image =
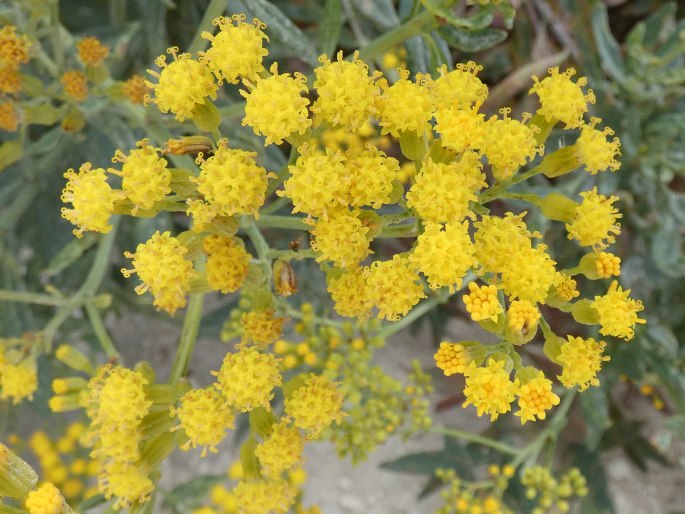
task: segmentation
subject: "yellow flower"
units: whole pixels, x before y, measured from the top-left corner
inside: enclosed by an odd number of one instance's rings
[[[22,78],[19,72],[14,68],[7,65],[2,65],[0,68],[0,92],[11,95],[19,93],[22,87]]]
[[[273,397],[273,388],[281,384],[281,376],[278,369],[278,361],[273,355],[261,353],[254,347],[242,346],[237,353],[230,353],[226,355],[219,371],[213,373],[217,378],[217,387],[221,392],[229,405],[244,412],[260,407],[270,409],[270,401]]]
[[[241,287],[248,273],[251,256],[244,248],[240,241],[234,238],[229,238],[217,235],[209,235],[203,241],[203,246],[207,255],[206,270],[208,283],[211,289],[220,291],[224,294],[235,292]]]
[[[4,25],[0,31],[0,68],[17,69],[21,64],[29,62],[29,55],[30,43],[27,35],[18,35],[16,32],[16,27],[12,25]]]
[[[15,106],[14,102],[7,101],[5,102],[0,102],[0,129],[9,132],[16,132],[19,122],[19,118]]]
[[[406,195],[408,206],[414,210],[424,220],[439,223],[445,222],[452,223],[462,221],[470,212],[468,203],[477,199],[474,193],[472,180],[468,180],[465,168],[473,164],[467,160],[448,164],[434,162],[429,157],[424,161],[421,169],[415,177],[415,181]]]
[[[359,59],[357,51],[350,62],[342,59],[343,51],[337,53],[337,60],[332,62],[325,54],[318,58],[321,65],[314,69],[315,79],[313,85],[317,90],[318,98],[312,106],[312,112],[320,116],[323,121],[335,126],[343,126],[349,130],[355,131],[377,112],[375,105],[380,95],[380,89],[374,82],[381,76],[381,72],[374,72],[369,76],[368,65]]]
[[[85,75],[80,71],[73,70],[65,72],[61,77],[60,80],[66,94],[77,102],[83,102],[88,97],[89,91]]]
[[[200,199],[189,198],[186,202],[188,206],[186,213],[192,220],[191,231],[196,233],[200,233],[208,230],[213,221],[218,217],[218,208],[216,205],[210,204]]]
[[[558,280],[554,287],[554,291],[563,301],[568,302],[581,295],[577,288],[577,282],[569,275],[560,272],[557,276]]]
[[[438,351],[434,354],[434,359],[438,368],[442,370],[447,377],[458,373],[464,373],[472,360],[467,349],[464,345],[457,343],[441,342]]]
[[[613,205],[619,198],[615,196],[606,197],[598,193],[596,187],[591,190],[581,193],[583,200],[580,205],[576,208],[574,218],[571,222],[566,224],[569,239],[576,239],[581,246],[590,246],[594,249],[603,249],[615,242],[615,235],[620,234],[620,224],[616,221],[623,216]]]
[[[0,357],[0,400],[6,401],[11,399],[13,404],[16,405],[26,399],[32,400],[35,392],[38,386],[38,377],[36,363],[33,358],[28,358],[16,363],[11,363]]]
[[[588,339],[584,339],[579,337],[568,336],[567,341],[562,343],[560,348],[560,352],[555,360],[563,366],[562,373],[558,378],[565,387],[570,388],[578,385],[581,392],[591,386],[595,386],[599,385],[599,381],[596,375],[601,370],[602,362],[610,360],[610,356],[604,356],[603,353],[605,345],[604,341],[596,341],[592,338]]]
[[[188,118],[192,118],[198,107],[204,105],[208,102],[207,98],[216,99],[217,86],[209,68],[191,57],[188,53],[178,54],[178,47],[171,47],[167,51],[173,58],[173,62],[167,64],[166,56],[162,55],[155,60],[155,64],[162,69],[159,73],[148,69],[147,72],[158,80],[157,84],[146,80],[146,85],[154,90],[155,100],[146,95],[146,101],[153,101],[162,113],[172,112],[178,121],[183,122]]]
[[[264,70],[262,62],[268,51],[263,45],[264,40],[269,40],[263,31],[266,27],[261,21],[255,18],[253,24],[245,23],[245,15],[237,14],[229,18],[225,17],[219,17],[213,20],[213,24],[219,26],[219,32],[215,35],[203,30],[201,37],[211,42],[211,46],[206,52],[199,52],[201,62],[207,65],[219,80],[234,84],[238,82],[240,78],[254,80],[258,74]]]
[[[250,88],[249,92],[240,89],[240,94],[246,99],[245,116],[242,121],[243,126],[248,125],[253,128],[254,134],[266,136],[266,145],[274,143],[280,145],[284,140],[296,134],[303,135],[311,125],[311,121],[308,117],[307,107],[309,100],[301,95],[309,91],[306,83],[306,77],[296,71],[292,77],[289,73],[279,74],[277,63],[273,63],[270,70],[271,76],[266,78],[256,77],[254,85],[247,83]]]
[[[480,107],[480,103],[476,103],[473,107],[464,107],[459,104],[444,104],[439,106],[435,113],[436,124],[435,129],[441,136],[440,142],[446,147],[459,152],[472,148],[478,148],[483,140],[485,127],[484,114],[477,113]]]
[[[296,489],[284,480],[260,479],[249,479],[240,481],[233,491],[237,508],[236,512],[240,514],[285,514],[290,508],[295,501],[296,493]]]
[[[406,255],[395,254],[391,260],[373,262],[370,267],[365,270],[364,274],[367,284],[369,294],[373,300],[373,304],[379,309],[378,318],[396,321],[409,312],[421,299],[426,297],[418,276]]]
[[[634,325],[647,323],[644,319],[638,318],[637,313],[644,309],[643,305],[641,301],[629,298],[630,290],[623,290],[615,279],[611,284],[606,294],[602,296],[595,296],[594,300],[591,305],[593,309],[597,311],[599,318],[600,330],[600,334],[622,338],[626,340],[631,340],[634,336]]]
[[[595,104],[595,97],[591,89],[584,95],[582,88],[587,85],[587,79],[583,76],[574,83],[572,79],[576,72],[574,68],[569,68],[562,73],[559,72],[559,66],[548,69],[549,75],[540,81],[537,76],[533,76],[534,86],[529,90],[529,94],[536,93],[539,97],[541,106],[538,110],[539,114],[543,115],[548,122],[559,121],[565,124],[565,128],[577,128],[583,124],[583,114],[588,111],[587,102]]]
[[[196,277],[192,262],[185,257],[189,250],[176,238],[171,236],[169,231],[160,234],[158,230],[147,242],[138,245],[135,253],[125,252],[126,257],[133,260],[133,270],[122,269],[122,273],[127,279],[132,273],[137,273],[142,283],[135,288],[136,293],[141,295],[149,290],[154,298],[154,304],[158,309],[162,309],[173,315],[177,309],[186,306],[186,296],[190,290],[192,279]]]
[[[159,149],[149,145],[148,139],[144,139],[137,142],[137,149],[131,150],[127,157],[121,150],[116,150],[113,162],[123,163],[122,170],[108,169],[112,173],[122,177],[122,189],[134,205],[132,215],[136,215],[138,209],[150,210],[170,192],[171,173],[167,168],[167,160],[159,157]]]
[[[504,217],[492,216],[483,216],[481,220],[473,224],[477,229],[474,235],[474,241],[476,249],[476,256],[481,268],[485,272],[497,273],[506,266],[513,254],[523,248],[530,247],[530,240],[534,237],[542,237],[539,233],[529,231],[523,219],[526,212],[515,215],[508,211]]]
[[[144,77],[139,75],[134,75],[127,79],[122,86],[122,91],[127,97],[131,103],[138,104],[143,104],[145,101],[145,97],[150,93],[150,89],[147,85]]]
[[[107,182],[106,171],[102,168],[93,169],[91,163],[84,163],[77,174],[72,168],[63,174],[67,181],[61,197],[63,203],[72,203],[73,209],[62,208],[61,213],[62,217],[78,227],[73,232],[75,236],[80,238],[84,231],[93,231],[103,233],[108,233],[112,227],[109,223],[109,219],[114,209],[114,201],[118,198],[118,194],[114,192]]]
[[[327,276],[327,289],[334,303],[334,308],[337,313],[342,316],[354,318],[364,319],[368,317],[373,305],[371,294],[361,268],[348,268],[339,275],[332,273]]]
[[[95,397],[90,398],[97,406],[97,416],[94,421],[104,424],[130,424],[136,427],[147,414],[152,403],[145,398],[144,386],[148,384],[148,380],[139,372],[118,366],[108,370],[108,374],[104,379]]]
[[[418,238],[415,248],[409,255],[409,260],[427,277],[430,288],[434,290],[444,286],[449,287],[450,293],[454,292],[455,286],[461,289],[462,279],[471,268],[477,264],[474,255],[475,250],[470,238],[468,222],[448,223],[444,225],[432,223],[426,223],[424,231]]]
[[[541,315],[539,311],[535,305],[525,300],[512,301],[507,312],[507,335],[511,343],[519,345],[529,341],[533,338],[536,332]]]
[[[289,166],[290,177],[284,182],[284,190],[278,192],[279,196],[286,196],[291,199],[294,207],[292,213],[304,212],[312,216],[326,217],[329,210],[338,208],[342,205],[346,205],[349,186],[348,172],[342,157],[339,153],[335,153],[328,149],[324,153],[309,145],[303,145],[299,150],[300,155],[294,165]]]
[[[474,321],[482,321],[489,320],[496,322],[503,309],[498,297],[498,291],[496,285],[486,285],[478,286],[475,282],[470,282],[468,286],[470,293],[463,295],[463,301],[467,310]]]
[[[46,482],[33,491],[29,492],[25,502],[26,508],[30,514],[66,514],[72,511],[67,505],[64,498],[58,489],[52,483]]]
[[[304,449],[304,440],[300,432],[297,428],[288,426],[286,422],[281,421],[280,423],[274,425],[271,435],[263,442],[258,445],[255,452],[261,466],[262,473],[268,477],[276,479],[284,472],[298,465],[302,459],[302,453]]]
[[[613,276],[619,276],[621,272],[620,264],[621,260],[618,256],[607,252],[593,252],[582,257],[579,263],[578,268],[585,276],[591,279],[604,279]]]
[[[500,110],[502,118],[492,117],[486,121],[483,127],[483,139],[481,145],[482,150],[493,169],[493,173],[498,180],[504,180],[513,176],[519,168],[534,158],[538,153],[542,153],[543,149],[537,142],[535,138],[535,128],[508,117],[510,111],[509,107]]]
[[[350,211],[346,209],[341,209],[330,212],[327,218],[322,218],[316,221],[311,232],[313,239],[310,243],[311,248],[320,253],[315,260],[319,262],[329,260],[339,267],[353,267],[357,265],[372,252],[369,246],[370,242],[368,235],[369,229],[359,217],[360,211]]]
[[[197,189],[205,198],[208,203],[216,206],[219,214],[226,216],[232,216],[236,214],[249,214],[258,217],[258,210],[263,205],[269,177],[266,170],[255,162],[256,153],[237,149],[228,149],[226,140],[222,140],[213,156],[205,160],[198,159],[200,166],[200,174],[198,178],[190,178],[198,184]]]
[[[393,181],[397,176],[400,169],[398,161],[382,152],[372,145],[367,145],[365,150],[350,157],[346,163],[350,181],[348,192],[350,205],[356,207],[371,206],[376,210],[384,204],[390,203],[390,197],[393,190]]]
[[[482,104],[486,99],[488,95],[488,88],[477,76],[478,72],[482,70],[482,66],[472,61],[465,63],[459,63],[455,65],[455,69],[447,73],[447,66],[443,65],[438,70],[440,76],[435,81],[432,90],[436,103],[442,103],[450,105],[457,104],[460,108],[465,109],[471,107],[475,103]]]
[[[534,368],[524,368],[523,372],[518,372],[516,381],[519,411],[514,414],[520,417],[522,426],[528,421],[543,420],[546,418],[546,411],[559,404],[560,400],[558,396],[552,391],[552,382],[546,378],[543,372]],[[519,375],[525,376],[519,382]]]
[[[108,500],[115,496],[116,499],[113,505],[116,510],[123,508],[128,509],[134,504],[142,504],[148,501],[154,488],[154,484],[143,469],[133,464],[116,462],[112,462],[106,466],[106,468],[98,478],[98,489]]]
[[[82,39],[76,44],[78,56],[83,63],[94,67],[100,66],[109,54],[109,48],[101,43],[96,37],[89,36]]]
[[[290,397],[286,397],[284,406],[286,414],[294,419],[294,425],[305,431],[310,439],[317,438],[322,430],[335,422],[339,424],[342,420],[343,395],[339,390],[338,383],[332,382],[325,377],[311,374],[302,385],[293,392]]]
[[[223,440],[226,430],[234,428],[234,421],[235,417],[231,409],[225,405],[225,401],[218,390],[211,388],[190,390],[181,397],[179,407],[171,410],[171,415],[178,417],[180,424],[179,428],[183,429],[188,439],[181,447],[184,451],[198,446],[202,447],[202,457],[206,455],[208,450],[215,453],[218,451],[216,446]]]
[[[575,145],[578,155],[586,170],[593,175],[608,169],[613,172],[620,168],[620,163],[615,159],[621,155],[620,148],[620,141],[616,137],[609,141],[606,137],[614,134],[613,130],[607,127],[602,130],[595,129],[595,126],[602,121],[601,119],[593,117],[590,123],[581,127],[581,133]]]
[[[390,134],[396,137],[400,137],[402,132],[412,132],[420,136],[430,129],[429,122],[433,115],[433,98],[430,87],[430,77],[417,74],[415,83],[409,80],[409,71],[405,69],[398,70],[401,79],[384,91],[379,101],[380,112],[379,117],[379,122],[382,129],[382,134]]]
[[[555,266],[556,262],[546,252],[546,245],[540,243],[534,248],[529,244],[520,248],[511,253],[498,271],[501,273],[501,288],[508,296],[535,303],[544,303],[551,287],[556,283],[558,275]]]
[[[273,342],[281,336],[286,319],[274,316],[273,310],[263,310],[261,311],[252,311],[243,313],[241,317],[241,327],[242,325],[245,340],[252,342],[260,346],[265,346]]]
[[[465,371],[466,381],[464,392],[466,399],[462,406],[466,407],[471,404],[476,408],[479,417],[485,414],[490,415],[491,422],[496,420],[500,414],[505,413],[511,410],[511,403],[515,398],[516,386],[510,379],[510,373],[504,369],[505,364],[504,360],[497,360],[493,358],[489,358],[486,366],[478,367],[473,361]]]

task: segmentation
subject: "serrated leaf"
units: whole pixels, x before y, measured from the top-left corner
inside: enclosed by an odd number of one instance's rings
[[[601,64],[607,73],[615,79],[621,82],[625,81],[625,68],[620,48],[611,31],[608,22],[608,17],[606,7],[604,4],[597,3],[596,7],[593,9],[591,23],[597,50],[601,58]]]
[[[313,49],[313,46],[302,31],[276,6],[266,0],[240,0],[236,3],[242,4],[243,9],[267,24],[266,33],[277,41],[271,41],[272,46],[277,43],[288,48],[293,55],[303,60],[312,66],[318,66],[318,57]]]
[[[342,25],[342,9],[341,0],[326,0],[324,11],[323,18],[319,27],[319,45],[321,53],[332,56],[337,46],[341,31]]]
[[[472,30],[465,29],[449,25],[444,25],[439,30],[440,34],[450,46],[466,52],[476,52],[488,49],[498,44],[507,38],[507,32],[505,31],[488,27],[482,29]]]

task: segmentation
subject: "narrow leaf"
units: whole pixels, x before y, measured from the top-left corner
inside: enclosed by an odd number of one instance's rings
[[[322,21],[319,28],[319,45],[322,54],[332,56],[337,46],[341,31],[342,25],[342,11],[341,0],[326,0],[323,17]]]
[[[439,30],[440,34],[450,46],[466,52],[476,52],[488,49],[496,45],[505,40],[508,32],[501,30],[487,27],[482,29],[473,30],[469,30],[450,25],[444,25]]]
[[[597,50],[601,57],[601,63],[606,72],[615,79],[621,82],[625,80],[625,68],[620,48],[609,27],[606,6],[599,4],[593,10],[591,23],[595,40],[597,46]]]

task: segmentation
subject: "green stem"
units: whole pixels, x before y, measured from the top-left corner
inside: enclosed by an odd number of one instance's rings
[[[510,179],[496,184],[490,188],[480,196],[479,201],[480,204],[484,204],[503,196],[501,193],[512,186],[528,179],[543,172],[543,168],[540,166],[536,166],[525,172],[516,175]]]
[[[268,215],[262,215],[259,219],[254,222],[261,227],[279,228],[283,229],[307,231],[310,227],[304,222],[304,218],[300,218],[292,216]]]
[[[251,223],[243,228],[246,234],[250,239],[255,247],[257,255],[260,260],[268,262],[269,258],[268,253],[270,249],[268,244],[255,223]]]
[[[196,293],[190,295],[187,311],[185,316],[178,347],[171,371],[169,381],[170,385],[175,385],[186,374],[189,362],[195,346],[202,316],[202,310],[204,302],[204,293]]]
[[[418,235],[418,225],[415,221],[409,224],[403,224],[387,226],[382,229],[380,233],[377,237],[380,238],[392,238],[415,237]]]
[[[260,216],[266,215],[277,211],[283,207],[290,204],[291,201],[290,198],[284,196],[277,199],[272,202],[265,207],[260,211]]]
[[[0,290],[0,301],[16,302],[21,303],[29,303],[39,305],[53,306],[58,307],[64,304],[66,300],[61,297],[46,294],[23,292],[7,290]]]
[[[450,295],[447,288],[443,288],[431,297],[412,309],[404,318],[396,322],[387,324],[380,329],[376,335],[378,337],[384,339],[400,331],[409,325],[439,304],[446,302]]]
[[[213,20],[225,12],[227,1],[225,0],[211,0],[205,11],[205,12],[192,41],[187,51],[193,55],[200,51],[204,50],[209,42],[201,37],[202,32],[207,31],[212,31],[213,24]]]
[[[98,308],[90,302],[86,302],[84,306],[94,332],[108,358],[119,360],[120,358],[119,352],[116,349],[113,341],[109,335],[105,326]]]
[[[410,38],[423,33],[432,31],[437,28],[437,22],[434,15],[428,11],[424,11],[418,15],[370,42],[370,43],[360,50],[359,55],[361,60],[368,61],[381,55],[394,46]]]
[[[459,430],[445,427],[431,427],[428,432],[444,435],[458,439],[461,439],[492,448],[502,453],[516,456],[519,455],[519,450],[512,446],[495,440],[488,437],[466,431]]]

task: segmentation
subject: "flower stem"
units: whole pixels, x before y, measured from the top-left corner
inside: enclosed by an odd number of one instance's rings
[[[294,230],[300,230],[305,231],[310,228],[304,222],[304,218],[300,218],[292,216],[270,215],[261,215],[259,219],[255,221],[258,226]]]
[[[61,297],[46,294],[25,292],[6,290],[0,290],[0,301],[16,302],[21,303],[29,303],[38,305],[53,306],[57,307],[62,305],[65,303],[65,299]]]
[[[103,321],[100,313],[96,306],[89,302],[86,302],[85,307],[87,314],[94,332],[108,358],[112,358],[117,360],[121,359],[119,353],[116,349],[113,341],[109,335]]]
[[[480,204],[485,204],[505,195],[501,194],[507,189],[516,184],[524,181],[543,172],[543,168],[540,166],[536,166],[523,173],[516,175],[510,179],[496,184],[480,196],[479,201]]]
[[[202,316],[202,312],[204,301],[204,293],[196,293],[190,295],[187,312],[186,313],[176,354],[172,367],[169,379],[169,384],[174,385],[186,374],[189,362],[195,346]]]
[[[516,456],[519,455],[519,450],[512,446],[495,440],[488,437],[466,431],[459,430],[445,427],[432,427],[428,432],[444,435],[458,439],[461,439],[492,448],[502,453]]]

